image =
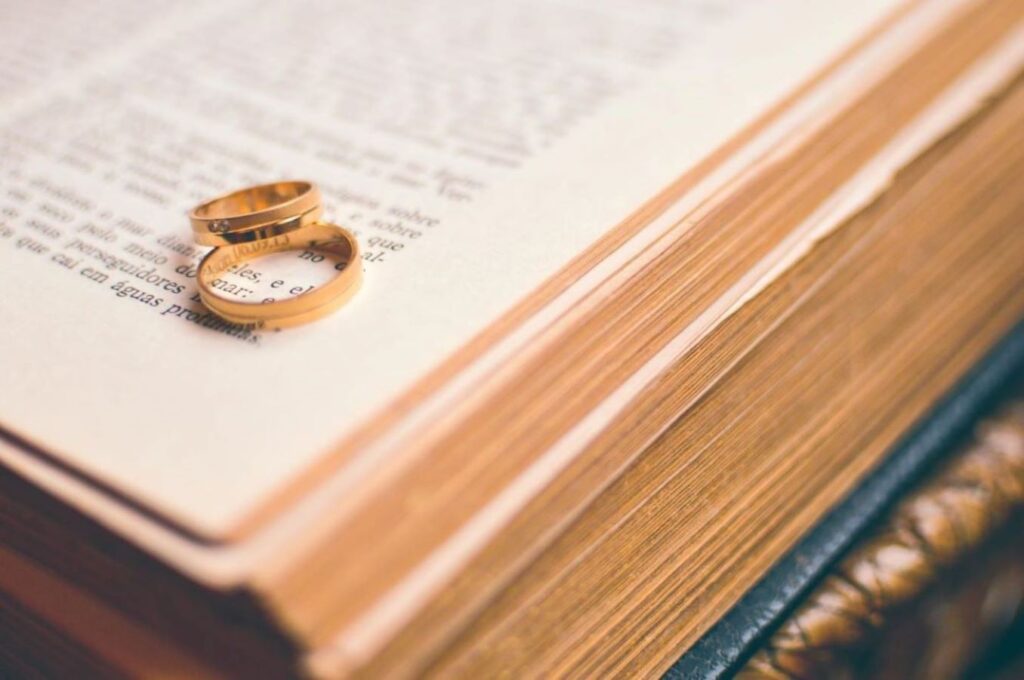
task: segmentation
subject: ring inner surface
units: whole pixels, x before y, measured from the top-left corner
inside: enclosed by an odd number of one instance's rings
[[[240,263],[253,260],[269,254],[294,250],[314,250],[336,255],[344,261],[346,267],[351,264],[353,249],[351,241],[342,235],[325,230],[312,235],[306,234],[297,237],[295,232],[280,234],[271,238],[224,247],[215,251],[201,272],[206,280],[216,277]]]
[[[212,219],[234,217],[259,211],[278,206],[300,197],[311,189],[307,182],[282,182],[242,190],[214,200],[196,210],[195,214],[200,217]]]

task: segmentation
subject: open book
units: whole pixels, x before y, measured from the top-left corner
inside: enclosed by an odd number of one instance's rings
[[[869,469],[901,431],[1024,311],[1020,179],[1024,6],[1012,0],[829,3],[792,0],[433,2],[262,2],[142,4],[102,0],[73,8],[25,3],[0,20],[0,357],[0,450],[10,517],[39,517],[30,528],[6,519],[4,548],[21,579],[53,578],[150,634],[161,654],[111,651],[70,606],[57,624],[116,666],[136,674],[149,663],[195,663],[213,675],[261,668],[323,675],[512,672],[655,672],[673,660],[819,515]],[[225,323],[198,302],[194,275],[205,249],[192,243],[185,211],[224,191],[283,178],[314,180],[325,194],[326,218],[352,229],[363,247],[364,287],[343,311],[309,326],[266,334]],[[223,278],[223,293],[245,300],[306,290],[331,274],[315,252],[298,252],[248,264]],[[663,564],[663,578],[629,581],[630,570]],[[786,488],[799,505],[758,504]],[[586,556],[612,538],[622,543],[600,558]],[[673,502],[694,506],[692,513],[664,514]],[[24,593],[11,575],[0,589]]]

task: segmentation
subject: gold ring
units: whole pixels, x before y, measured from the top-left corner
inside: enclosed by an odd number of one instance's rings
[[[321,195],[319,190],[313,183],[306,181],[282,181],[247,188],[221,196],[195,207],[189,214],[195,242],[204,245],[221,246],[270,238],[285,232],[316,222],[322,214]]]
[[[231,323],[262,329],[278,329],[307,323],[325,316],[344,305],[358,290],[363,277],[358,243],[354,236],[344,228],[332,224],[316,223],[266,239],[230,245],[214,249],[205,256],[199,266],[197,280],[201,300],[209,309]],[[307,249],[330,253],[343,257],[345,261],[334,267],[341,272],[327,283],[291,298],[262,302],[242,302],[226,298],[218,294],[213,284],[224,272],[243,262],[276,252]]]

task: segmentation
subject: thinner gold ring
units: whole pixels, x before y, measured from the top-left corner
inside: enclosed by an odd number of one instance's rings
[[[190,211],[189,216],[195,242],[203,245],[221,246],[272,238],[282,233],[316,223],[322,214],[321,194],[316,185],[307,181],[281,181],[247,188],[224,195],[199,205]]]
[[[320,318],[343,306],[358,290],[363,276],[358,242],[348,230],[333,224],[317,223],[261,240],[224,246],[210,251],[200,263],[197,280],[201,300],[209,309],[230,322],[260,329],[278,329],[304,324]],[[264,302],[246,302],[230,299],[220,295],[213,284],[223,274],[240,263],[278,252],[307,249],[339,255],[344,261],[335,266],[339,274],[326,283],[294,297]]]

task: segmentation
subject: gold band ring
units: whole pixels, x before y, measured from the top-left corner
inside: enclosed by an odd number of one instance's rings
[[[223,318],[234,323],[264,329],[278,329],[307,323],[327,315],[345,304],[358,290],[362,277],[362,266],[358,243],[351,233],[336,225],[316,223],[266,239],[216,248],[205,256],[199,266],[197,281],[201,299],[208,308]],[[239,302],[219,295],[213,284],[224,272],[243,262],[276,252],[307,249],[335,254],[344,258],[345,262],[335,266],[341,272],[327,283],[291,298],[266,302]]]
[[[312,183],[305,181],[282,181],[248,188],[227,194],[197,206],[189,214],[195,241],[203,245],[221,246],[273,237],[290,229],[296,229],[317,221],[322,213],[320,190]]]
[[[219,247],[268,239],[319,222],[323,212],[323,207],[319,205],[304,213],[276,222],[260,225],[239,231],[230,231],[220,234],[194,232],[194,241],[202,245]]]

